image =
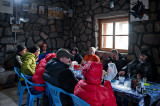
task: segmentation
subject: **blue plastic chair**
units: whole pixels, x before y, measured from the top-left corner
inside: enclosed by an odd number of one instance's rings
[[[70,95],[72,98],[74,105],[75,106],[91,106],[89,104],[80,98],[73,94],[70,94]]]
[[[29,106],[33,106],[34,102],[34,99],[37,99],[37,106],[39,105],[39,98],[42,97],[43,97],[44,93],[45,92],[40,92],[35,90],[34,87],[35,86],[45,86],[45,84],[37,84],[33,83],[28,80],[26,75],[22,73],[21,72],[22,78],[24,78],[28,92],[27,101],[26,105],[30,104],[29,105]],[[29,85],[33,86],[31,87],[31,89]]]
[[[69,93],[65,91],[60,88],[56,87],[52,85],[47,82],[45,82],[46,85],[51,95],[53,102],[52,106],[62,106],[62,104],[60,98],[60,93],[63,93],[67,95],[71,96],[74,104],[74,106],[91,106],[84,101],[73,94]]]
[[[27,87],[22,85],[20,81],[20,77],[22,77],[21,74],[21,70],[19,68],[15,67],[14,68],[14,69],[16,73],[18,76],[18,80],[19,80],[18,84],[17,95],[21,94],[20,95],[19,100],[19,106],[21,106],[23,95],[25,89],[27,89]],[[27,76],[28,79],[32,79],[32,76]]]

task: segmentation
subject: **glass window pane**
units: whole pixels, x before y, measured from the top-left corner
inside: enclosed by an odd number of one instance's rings
[[[116,22],[115,25],[115,35],[128,35],[128,21],[123,21],[119,22]]]
[[[115,36],[115,49],[124,49],[128,50],[128,36]]]
[[[102,48],[113,48],[113,36],[102,36],[102,43],[101,41],[102,45]]]
[[[102,35],[113,35],[113,23],[112,22],[110,23],[102,23]]]

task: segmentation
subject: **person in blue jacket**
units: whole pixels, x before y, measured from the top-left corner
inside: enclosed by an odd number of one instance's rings
[[[40,51],[38,62],[42,59],[45,58],[46,55],[50,53],[48,52],[47,51],[47,47],[46,43],[42,43],[41,46],[41,53]]]

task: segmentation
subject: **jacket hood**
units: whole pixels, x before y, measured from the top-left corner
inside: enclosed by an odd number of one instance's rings
[[[23,58],[25,58],[27,56],[32,56],[36,58],[34,54],[29,52],[27,52],[23,54],[22,57]]]
[[[85,64],[83,68],[82,73],[87,83],[93,84],[100,85],[103,71],[103,67],[102,63],[94,62],[90,62],[86,64]]]
[[[56,57],[56,54],[54,53],[49,53],[49,54],[45,56],[45,58],[46,62],[47,62],[54,57]]]

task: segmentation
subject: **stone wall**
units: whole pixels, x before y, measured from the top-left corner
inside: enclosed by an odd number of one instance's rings
[[[60,48],[70,48],[74,46],[74,42],[73,41],[71,24],[72,18],[70,17],[65,17],[62,19],[49,19],[46,13],[44,16],[36,14],[32,14],[28,13],[27,16],[29,18],[29,22],[23,23],[22,21],[21,23],[22,27],[20,32],[16,33],[16,44],[15,41],[15,33],[11,32],[11,26],[9,22],[10,17],[14,15],[2,14],[0,14],[0,66],[2,66],[6,68],[7,69],[13,68],[13,60],[16,50],[16,45],[23,43],[27,46],[27,48],[31,47],[34,44],[39,44],[39,45],[43,42],[47,43],[48,47],[48,50],[51,52],[55,52]],[[43,3],[46,7],[50,5],[57,7],[60,7],[64,9],[71,9],[72,7],[72,2],[69,0],[64,0],[59,2],[59,0],[47,0],[45,1],[47,2]],[[47,8],[45,12],[47,13]]]
[[[129,0],[114,0],[115,2],[115,8],[111,9],[109,7],[109,1],[97,0],[74,0],[73,2],[74,6],[73,29],[73,36],[78,39],[77,40],[76,44],[79,49],[80,49],[80,53],[83,55],[87,53],[89,47],[94,46],[94,47],[98,47],[99,41],[98,37],[99,35],[99,19],[105,19],[109,18],[129,16],[130,2]],[[151,53],[154,58],[154,60],[160,73],[160,22],[160,1],[156,0],[149,0],[149,8],[148,12],[149,16],[149,20],[145,21],[131,22],[129,24],[129,50],[128,54],[132,56],[129,56],[130,59],[134,57],[137,58],[140,50],[143,48],[147,48],[150,49]],[[98,52],[97,53],[101,59],[101,60],[105,61],[105,58],[108,57],[108,53]]]

